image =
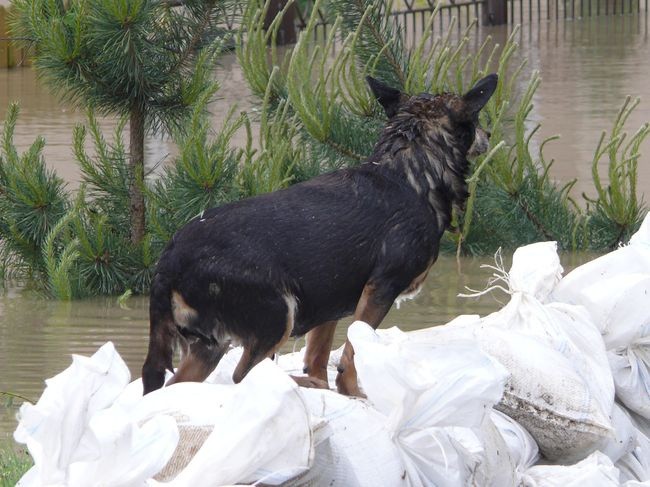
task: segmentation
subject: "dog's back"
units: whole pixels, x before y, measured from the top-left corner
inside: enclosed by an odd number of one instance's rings
[[[157,280],[164,276],[172,290],[180,294],[189,307],[209,316],[202,331],[207,337],[213,334],[212,318],[224,328],[217,334],[245,338],[248,323],[241,323],[236,308],[250,311],[264,287],[296,300],[297,306],[293,334],[302,335],[315,325],[352,314],[364,286],[373,275],[389,274],[397,287],[407,287],[412,278],[424,270],[437,248],[440,233],[430,209],[407,187],[382,173],[375,165],[365,165],[359,168],[337,171],[280,191],[209,210],[193,220],[176,234],[162,255],[157,272]],[[242,316],[242,320],[250,322],[252,317]]]

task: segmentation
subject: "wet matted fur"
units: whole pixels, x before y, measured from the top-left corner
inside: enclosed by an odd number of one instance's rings
[[[184,345],[183,359],[172,381],[203,380],[213,370],[231,341],[244,346],[244,354],[232,378],[238,383],[255,364],[274,353],[290,335],[308,334],[305,369],[311,379],[297,379],[300,384],[321,386],[337,320],[351,314],[376,328],[398,296],[417,292],[438,255],[440,239],[452,220],[452,207],[463,207],[467,197],[468,158],[488,149],[488,134],[478,126],[478,114],[497,86],[497,75],[491,74],[481,80],[463,97],[451,94],[408,96],[370,77],[367,82],[389,118],[369,159],[358,167],[335,171],[278,191],[208,210],[176,232],[161,256],[151,288],[149,351],[142,370],[145,394],[162,386],[166,369],[172,370],[173,345],[179,338]],[[340,392],[358,394],[352,348],[347,344],[336,380]]]

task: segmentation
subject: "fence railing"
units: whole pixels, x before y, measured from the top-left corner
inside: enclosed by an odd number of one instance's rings
[[[548,21],[557,21],[604,15],[621,15],[648,11],[648,0],[441,0],[442,4],[432,0],[417,3],[413,0],[404,0],[395,3],[391,15],[395,23],[399,25],[406,41],[415,41],[426,26],[434,10],[438,7],[439,11],[433,27],[445,32],[454,21],[457,28],[462,29],[470,25],[521,24]],[[26,64],[27,59],[23,50],[17,48],[10,42],[7,25],[8,8],[0,5],[0,68],[12,67],[20,63]],[[279,42],[291,43],[296,41],[296,31],[304,29],[315,5],[311,0],[296,2],[290,17],[282,24]],[[314,34],[325,39],[331,20],[325,9],[319,9]],[[225,16],[224,27],[234,31],[238,26],[238,19],[243,12],[239,11]],[[286,0],[273,0],[268,14],[271,18],[286,4]]]
[[[432,0],[416,4],[414,0],[394,3],[399,4],[391,13],[394,20],[401,26],[404,36],[408,38],[422,31],[434,10],[438,7],[439,13],[434,25],[444,31],[455,18],[457,28],[462,29],[474,22],[478,25],[521,24],[546,21],[573,19],[604,15],[618,15],[643,12],[647,12],[648,0],[463,0],[442,0],[440,5]],[[298,29],[304,28],[313,8],[313,2],[307,1],[296,5],[296,25]],[[323,9],[317,13],[318,18],[317,25],[325,30],[331,20]]]

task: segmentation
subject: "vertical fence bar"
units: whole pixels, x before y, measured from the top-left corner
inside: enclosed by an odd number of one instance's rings
[[[8,41],[0,40],[0,69],[7,68],[8,60]],[[5,20],[6,12],[4,7],[0,5],[0,38],[8,37],[5,26],[6,24]]]
[[[421,29],[423,33],[425,31],[426,25],[425,16],[426,18],[425,10],[422,10],[421,13]]]
[[[414,12],[412,12],[412,21],[413,37],[414,43],[417,36],[417,30],[416,17],[416,13]]]

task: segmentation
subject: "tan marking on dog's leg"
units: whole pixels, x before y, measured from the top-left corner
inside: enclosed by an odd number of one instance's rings
[[[310,377],[319,379],[327,383],[327,367],[336,327],[338,321],[329,321],[318,326],[309,331],[306,336],[306,349],[304,358],[305,372]]]
[[[338,392],[343,395],[361,397],[366,397],[359,389],[357,374],[354,362],[354,350],[350,342],[346,341],[339,365],[338,369],[339,371],[336,378],[336,384]]]
[[[250,347],[244,346],[243,353],[233,373],[232,379],[234,383],[238,384],[245,376],[248,371],[248,367],[250,363],[251,359],[251,354]]]
[[[185,382],[189,381],[196,382],[203,382],[215,368],[220,360],[227,350],[229,346],[228,342],[218,345],[208,345],[197,339],[186,347],[187,354],[182,358],[181,362],[174,375],[166,384],[169,385],[180,382]]]
[[[314,377],[304,376],[293,376],[289,376],[301,387],[321,389],[325,389],[329,390],[329,386],[327,382],[320,379]]]
[[[181,328],[189,326],[194,319],[198,316],[198,312],[187,304],[181,294],[176,291],[172,291],[172,297],[171,301],[172,305],[172,312],[175,323]]]
[[[377,328],[390,309],[393,303],[379,304],[373,299],[376,289],[374,285],[369,283],[365,285],[360,299],[357,305],[354,315],[354,319],[366,322],[375,329]]]
[[[295,296],[287,294],[284,298],[288,308],[285,330],[284,334],[280,340],[273,348],[269,356],[272,356],[279,351],[280,348],[286,343],[290,336],[294,326],[295,320],[295,316],[297,308],[297,301]]]
[[[375,286],[369,283],[365,286],[360,299],[355,310],[354,319],[366,322],[375,329],[377,328],[390,309],[392,303],[386,304],[378,304],[374,301],[373,296],[376,291]],[[342,394],[347,395],[365,397],[359,389],[356,368],[354,364],[354,350],[350,342],[346,341],[344,349],[339,366],[339,372],[336,379],[337,390]]]

